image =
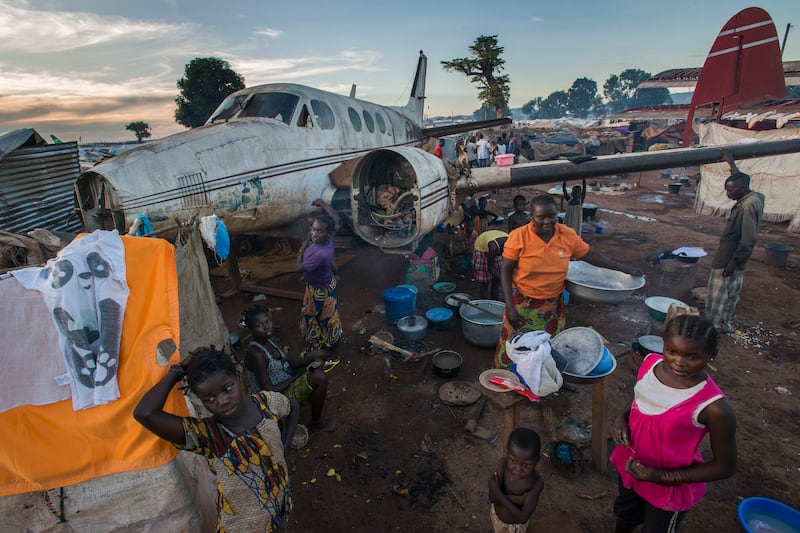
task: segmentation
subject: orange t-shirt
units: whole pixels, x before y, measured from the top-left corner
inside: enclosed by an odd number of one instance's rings
[[[78,483],[93,478],[119,472],[158,467],[174,459],[178,452],[170,443],[157,437],[134,420],[132,413],[139,400],[166,373],[166,368],[157,362],[156,353],[162,340],[169,339],[177,346],[180,338],[177,275],[173,246],[165,240],[122,236],[125,252],[127,281],[130,291],[126,306],[121,338],[118,377],[120,398],[106,404],[74,412],[71,399],[45,405],[24,405],[0,413],[0,427],[4,428],[0,452],[0,496],[54,488]],[[169,395],[164,410],[180,416],[189,414],[186,402],[176,386]],[[172,354],[164,354],[177,363],[179,356],[177,350]],[[33,325],[29,335],[35,335],[37,325]],[[37,327],[56,327],[52,324],[42,324]]]
[[[574,230],[562,224],[556,224],[553,236],[547,244],[535,233],[533,224],[528,224],[511,232],[506,242],[502,257],[518,262],[513,274],[513,283],[524,296],[536,299],[548,299],[557,297],[564,289],[564,284],[571,258],[579,259],[589,252],[590,246],[578,236]]]

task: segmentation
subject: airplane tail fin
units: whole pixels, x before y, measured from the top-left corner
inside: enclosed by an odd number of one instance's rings
[[[740,11],[728,20],[713,43],[698,79],[691,103],[684,133],[683,145],[688,146],[692,130],[692,124],[695,108],[705,105],[713,105],[716,109],[715,116],[720,117],[727,111],[740,105],[751,104],[770,99],[784,99],[786,93],[780,45],[775,26],[769,14],[761,8],[751,7]]]
[[[414,119],[420,125],[422,124],[424,108],[427,59],[422,50],[420,51],[418,62],[414,80],[409,100],[405,107],[405,114]]]

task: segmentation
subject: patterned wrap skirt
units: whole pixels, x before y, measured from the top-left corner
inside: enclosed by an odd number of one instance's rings
[[[333,347],[338,343],[342,335],[342,323],[338,312],[337,287],[337,279],[335,274],[326,288],[317,288],[306,284],[306,288],[302,308],[301,332],[308,344],[314,349],[320,349]]]
[[[520,317],[525,320],[525,324],[518,328],[511,325],[504,313],[500,337],[493,362],[493,368],[507,368],[512,362],[506,354],[506,343],[512,334],[520,330],[531,331],[546,331],[552,336],[556,335],[563,329],[566,319],[566,306],[563,299],[563,291],[558,297],[550,299],[537,299],[525,297],[520,292],[515,292],[513,298],[514,305]]]

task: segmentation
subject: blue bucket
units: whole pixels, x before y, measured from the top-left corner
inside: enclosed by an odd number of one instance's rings
[[[383,297],[385,305],[386,317],[389,323],[394,324],[400,319],[414,314],[414,301],[416,297],[416,293],[411,289],[405,286],[399,286],[386,289],[383,293]]]
[[[412,304],[412,310],[416,310],[417,296],[419,289],[414,285],[407,284],[405,285],[399,285],[395,288],[406,288],[412,291],[414,295],[413,297]]]

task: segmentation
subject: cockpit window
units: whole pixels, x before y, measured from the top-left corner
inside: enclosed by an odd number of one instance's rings
[[[361,132],[362,126],[361,119],[359,114],[356,110],[351,107],[348,107],[348,111],[349,117],[354,128],[357,132]]]
[[[270,92],[268,93],[259,93],[252,96],[238,117],[255,117],[270,118],[282,121],[289,125],[296,106],[299,100],[298,96],[293,94],[278,92]]]
[[[323,101],[312,99],[311,102],[311,106],[313,111],[316,124],[322,129],[333,129],[335,126],[335,117],[330,107]]]
[[[368,111],[364,110],[363,113],[364,123],[366,127],[370,133],[374,132],[374,123],[373,119],[371,115]]]
[[[223,100],[223,101],[214,112],[208,122],[212,123],[218,120],[229,120],[232,116],[243,108],[248,95],[242,94],[237,95],[232,95]]]
[[[383,117],[380,113],[376,113],[375,115],[375,119],[379,130],[382,134],[387,132],[386,131],[386,125]]]

